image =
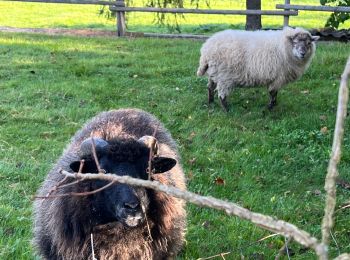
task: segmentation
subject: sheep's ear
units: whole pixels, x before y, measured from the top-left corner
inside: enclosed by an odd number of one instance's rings
[[[313,42],[318,41],[320,37],[321,36],[311,36]]]
[[[175,159],[166,157],[154,157],[152,161],[152,170],[155,174],[159,173],[163,173],[168,171],[172,169],[176,164],[177,162]]]
[[[83,166],[81,173],[97,173],[98,171],[96,164],[93,160],[85,160]],[[70,164],[71,171],[72,170],[74,172],[78,172],[80,167],[81,162],[79,161],[75,161]]]

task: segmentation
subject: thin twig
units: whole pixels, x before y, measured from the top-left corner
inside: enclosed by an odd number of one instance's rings
[[[159,127],[159,122],[155,127],[152,135],[155,139],[156,137],[156,135],[158,131]]]
[[[264,237],[256,241],[259,242],[260,242],[269,238],[279,235],[282,235],[278,233],[274,234],[272,234]]]
[[[348,85],[348,80],[350,73],[350,58],[349,58],[345,67],[342,77],[339,90],[338,99],[338,104],[335,127],[332,149],[331,157],[329,162],[325,184],[325,189],[327,193],[326,198],[325,208],[325,212],[324,217],[322,223],[322,243],[326,246],[328,246],[329,242],[330,231],[334,225],[334,211],[336,203],[336,180],[338,173],[337,166],[340,160],[341,154],[342,140],[343,140],[345,120],[347,112],[347,105],[349,96]],[[326,254],[324,259],[328,259],[328,254],[326,250]]]
[[[282,254],[283,256],[286,252],[288,259],[290,259],[289,254],[288,248],[288,244],[291,240],[290,236],[288,239],[285,237],[285,241],[284,245],[280,248],[278,253],[275,258],[275,260],[279,260],[282,256]]]
[[[80,159],[80,163],[78,173],[82,173],[83,168],[85,161],[83,158],[81,161]]]
[[[102,174],[105,173],[105,169],[104,171],[100,166],[97,155],[96,151],[95,142],[93,137],[91,137],[92,143],[92,150],[93,156],[96,164],[97,170],[98,168],[98,173]]]
[[[55,185],[54,186],[47,194],[47,195],[44,197],[49,198],[52,193],[57,191],[57,190],[67,186],[71,185],[71,183],[63,185],[62,185],[68,178],[66,175],[64,178]],[[81,160],[80,163],[80,165],[78,173],[81,173],[84,163],[84,160]],[[40,196],[34,196],[34,199],[38,198]],[[76,183],[79,182],[81,181],[76,181]],[[74,177],[77,178],[77,176]]]
[[[291,240],[291,238],[288,238],[288,239],[285,237],[284,236],[286,248],[286,252],[288,259],[289,260],[290,260],[289,249],[288,248],[288,244]]]
[[[95,257],[94,246],[93,235],[91,232],[90,236],[91,240],[91,246],[92,256],[92,260],[97,260]]]
[[[199,258],[196,260],[206,260],[218,257],[224,257],[222,256],[227,255],[231,253],[232,252],[227,252],[223,253],[220,253],[216,255],[211,256],[203,258]]]
[[[86,196],[90,195],[95,194],[111,186],[117,182],[116,180],[111,180],[111,182],[104,186],[98,189],[92,191],[86,192],[76,193],[78,192],[73,192],[62,194],[53,195],[47,196],[36,196],[33,198],[38,199],[44,199],[55,198],[71,196]],[[73,175],[73,176],[68,176],[74,178],[74,176],[76,174],[69,173]],[[82,177],[79,175],[86,176],[85,175],[79,174],[78,175],[80,179]],[[100,176],[96,174],[94,174],[97,176]],[[85,179],[87,178],[83,178],[81,179]]]
[[[153,154],[153,143],[150,147],[149,157],[148,164],[148,170],[147,168],[148,176],[148,180],[151,180],[152,176],[152,160],[154,155]]]
[[[307,247],[314,249],[317,255],[320,257],[325,255],[325,247],[317,241],[317,239],[306,232],[287,222],[281,220],[277,220],[269,216],[253,212],[247,209],[241,207],[236,204],[211,197],[204,197],[191,192],[182,190],[174,187],[162,184],[157,181],[151,181],[132,178],[128,176],[118,176],[114,174],[106,174],[102,175],[86,173],[84,174],[78,174],[78,178],[89,180],[107,180],[136,186],[140,186],[153,189],[181,199],[182,199],[200,206],[208,207],[224,211],[228,215],[233,215],[250,221],[264,229],[271,231],[275,233],[280,233],[285,236],[290,237],[299,243]],[[61,171],[62,174],[74,178],[75,174],[65,171]]]
[[[141,206],[143,213],[144,214],[146,223],[149,236],[149,240],[150,238],[149,242],[153,242],[153,237],[152,237],[150,228],[146,212],[144,205],[141,203]]]
[[[269,238],[279,235],[282,235],[278,233],[275,234],[272,234],[264,237],[254,242],[249,244],[243,248],[244,249],[249,247],[253,245],[263,241]],[[230,254],[233,252],[231,251],[232,252],[227,252],[211,256],[203,258],[198,258],[197,260],[211,259],[217,257],[219,257],[221,254],[226,255]],[[241,256],[243,256],[242,251],[242,248],[240,248],[240,252]]]
[[[83,181],[84,180],[76,180],[78,181],[71,182],[64,185],[59,186],[58,189],[61,189],[67,187],[72,186],[79,183]]]
[[[338,244],[336,240],[334,235],[333,234],[331,230],[330,233],[330,234],[336,246],[338,253],[338,257],[340,254],[340,249]]]
[[[337,211],[348,208],[350,208],[350,204],[349,204],[347,205],[346,205],[338,209]]]
[[[47,194],[48,195],[44,196],[48,198],[54,191],[58,191],[57,190],[68,178],[66,175],[62,180],[57,183]],[[36,198],[35,196],[34,198]]]
[[[148,164],[148,170],[147,168],[148,174],[148,180],[151,180],[152,178],[152,161],[154,157],[155,153],[154,149],[156,148],[155,146],[157,145],[156,141],[156,137],[155,137],[159,127],[159,124],[157,124],[153,132],[152,137],[154,137],[154,139],[150,146],[150,150]]]

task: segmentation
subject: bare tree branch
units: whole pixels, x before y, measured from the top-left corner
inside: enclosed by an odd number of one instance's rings
[[[322,224],[322,243],[328,246],[329,242],[330,232],[334,224],[334,211],[336,203],[336,180],[338,173],[337,166],[340,160],[341,156],[341,151],[342,143],[344,132],[344,124],[347,112],[347,107],[349,95],[348,84],[348,80],[350,73],[350,57],[348,60],[341,78],[341,80],[338,97],[338,104],[335,127],[332,149],[331,157],[329,162],[325,184],[325,189],[327,193],[325,208],[325,212]]]
[[[264,229],[271,231],[275,233],[280,233],[285,236],[293,238],[294,240],[307,247],[314,249],[316,253],[320,258],[326,256],[325,247],[317,241],[317,239],[313,237],[308,233],[287,222],[281,220],[277,220],[272,217],[250,211],[247,209],[243,208],[236,204],[211,197],[204,197],[191,192],[182,190],[174,187],[165,185],[155,181],[151,181],[132,178],[128,176],[118,176],[114,174],[92,174],[86,173],[84,174],[77,174],[77,177],[84,180],[107,180],[107,181],[123,183],[136,186],[141,186],[146,188],[150,188],[187,201],[199,206],[212,208],[223,211],[228,215],[238,216],[239,217],[250,221]],[[61,173],[70,178],[75,178],[76,174],[61,170]]]
[[[343,254],[335,258],[334,260],[350,260],[350,254],[346,253]]]

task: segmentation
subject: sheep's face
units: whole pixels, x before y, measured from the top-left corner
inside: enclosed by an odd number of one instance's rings
[[[292,52],[295,58],[296,58],[300,60],[308,59],[312,54],[314,49],[315,43],[313,43],[319,39],[319,37],[317,36],[311,36],[310,34],[306,33],[298,33],[293,36],[289,37],[290,42],[291,40],[292,48]]]
[[[146,189],[142,188],[134,187],[124,184],[117,183],[95,194],[91,197],[92,203],[92,217],[95,224],[103,224],[117,221],[121,222],[124,226],[131,227],[135,227],[144,222],[146,213],[149,205],[149,201]],[[124,142],[116,141],[110,142],[101,149],[97,149],[97,154],[100,165],[100,167],[108,173],[112,173],[121,176],[128,176],[140,179],[148,179],[148,173],[147,173],[150,149],[142,143],[133,140],[129,140]],[[177,163],[175,159],[163,157],[155,157],[152,161],[152,172],[156,174],[168,171]],[[95,161],[91,155],[84,155],[85,160],[82,173],[98,173]],[[107,181],[98,180],[91,182],[91,190],[96,190],[108,184]],[[77,173],[80,165],[80,161],[76,161],[71,164],[71,169]]]

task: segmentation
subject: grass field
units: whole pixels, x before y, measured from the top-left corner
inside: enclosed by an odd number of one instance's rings
[[[0,32],[0,153],[0,259],[35,259],[34,253],[30,244],[32,219],[32,198],[43,179],[73,135],[85,121],[101,111],[126,107],[137,107],[155,114],[171,132],[179,145],[190,191],[230,200],[250,209],[288,221],[319,237],[325,194],[323,187],[334,127],[339,78],[350,49],[348,45],[336,43],[319,43],[315,59],[302,79],[283,89],[279,96],[279,104],[273,112],[266,111],[268,96],[264,89],[240,90],[232,94],[229,101],[231,110],[228,114],[223,113],[217,102],[209,108],[206,103],[206,80],[195,76],[199,55],[200,41],[178,40],[53,37],[37,35],[6,34]],[[228,217],[216,211],[188,205],[188,217],[187,244],[178,259],[193,259],[230,251],[225,259],[238,259],[242,255],[249,259],[271,259],[283,244],[283,237],[277,236],[258,243],[256,241],[270,234],[245,221]],[[339,247],[332,241],[330,250],[331,256],[350,251],[350,233],[349,208],[336,211],[336,224],[332,232]],[[350,142],[348,132],[345,136],[344,151],[340,167],[340,174],[343,179],[350,180]],[[312,252],[293,243],[289,246],[294,259],[315,259]],[[349,201],[350,191],[339,187],[337,209]],[[224,179],[225,185],[218,185],[218,178]]]
[[[89,5],[44,4],[40,3],[29,3],[0,1],[0,25],[5,26],[29,28],[88,28],[110,30],[115,30],[115,19],[107,19],[102,15],[98,15],[99,11],[102,7]],[[179,20],[182,32],[187,33],[194,33],[201,34],[210,33],[228,28],[244,28],[245,22],[245,16],[205,15],[187,14],[184,18]],[[154,15],[143,13],[128,13],[128,29],[131,31],[154,32],[169,32],[169,28],[157,26],[154,22]],[[324,12],[314,12],[300,11],[298,17],[290,17],[290,26],[300,26],[308,28],[323,28],[330,13]],[[215,9],[245,9],[245,0],[234,1],[224,0],[210,0],[210,8]],[[264,28],[277,28],[283,25],[283,16],[263,16],[262,23]],[[275,0],[271,1],[262,1],[262,9],[267,10],[274,10],[276,5],[285,2],[280,0]],[[300,4],[319,5],[319,0],[293,0],[292,4]],[[133,0],[133,6],[143,6],[143,1],[139,0]],[[350,22],[348,21],[339,28],[349,28]],[[168,19],[173,21],[173,17],[171,14]],[[191,7],[187,3],[184,7]],[[203,4],[202,8],[208,8]],[[184,2],[189,3],[189,1]]]

